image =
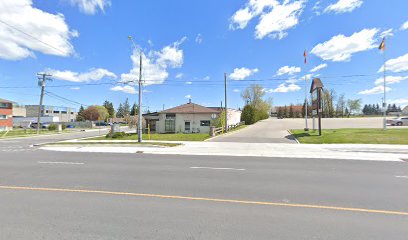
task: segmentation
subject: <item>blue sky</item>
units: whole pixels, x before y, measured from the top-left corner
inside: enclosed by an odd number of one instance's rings
[[[223,99],[223,74],[228,73],[229,106],[237,108],[243,106],[239,92],[252,83],[261,84],[265,89],[267,97],[272,97],[275,105],[298,103],[304,99],[304,76],[321,78],[326,87],[353,99],[360,98],[366,103],[380,103],[383,89],[381,85],[383,54],[377,49],[383,35],[387,36],[386,47],[388,86],[387,98],[389,103],[408,105],[408,14],[408,2],[399,0],[379,1],[357,0],[237,0],[233,1],[215,0],[190,1],[184,0],[165,1],[73,0],[40,1],[22,0],[6,0],[0,3],[0,97],[16,101],[22,104],[37,104],[40,90],[37,86],[36,72],[46,71],[53,74],[53,81],[47,83],[46,90],[65,98],[88,105],[101,104],[106,99],[112,101],[116,106],[127,98],[132,102],[137,101],[137,91],[130,80],[137,80],[139,49],[143,51],[143,76],[146,81],[145,92],[143,96],[144,106],[152,111],[185,103],[190,96],[194,102],[209,106],[218,106]],[[77,104],[46,95],[45,104],[79,108]],[[303,52],[307,50],[307,65],[303,63]],[[136,50],[128,39],[129,34],[134,38]]]

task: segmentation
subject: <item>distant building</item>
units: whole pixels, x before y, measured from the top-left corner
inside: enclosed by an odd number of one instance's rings
[[[62,122],[72,122],[76,120],[77,114],[76,110],[72,108],[67,107],[63,107],[51,106],[43,105],[42,110],[41,116],[46,117],[59,117],[59,121]],[[26,116],[29,117],[38,117],[38,115],[39,105],[27,105],[25,106],[26,112]]]
[[[403,108],[402,113],[402,114],[407,115],[408,115],[408,106],[407,106]]]
[[[211,124],[213,120],[217,118],[222,111],[222,108],[214,107],[207,107],[196,104],[189,101],[188,103],[153,114],[150,116],[143,116],[147,119],[151,118],[150,123],[155,120],[155,130],[159,133],[209,133]],[[228,124],[231,125],[239,123],[240,119],[241,111],[233,109],[228,109]],[[157,118],[156,114],[158,115],[158,121]]]
[[[13,107],[12,112],[13,118],[22,117],[26,117],[26,109],[24,105],[20,105],[16,103],[13,103]]]
[[[12,130],[13,126],[13,102],[4,99],[0,99],[0,131],[3,131]]]

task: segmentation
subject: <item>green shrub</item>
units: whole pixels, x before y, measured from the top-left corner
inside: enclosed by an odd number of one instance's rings
[[[50,124],[48,128],[49,131],[56,131],[57,129],[57,125],[55,124]]]
[[[243,109],[241,115],[241,121],[243,121],[246,123],[244,124],[250,125],[256,122],[256,111],[254,107],[250,105],[246,105]]]
[[[64,124],[62,124],[62,130],[65,130],[66,129],[66,125]]]
[[[122,138],[128,135],[129,134],[127,134],[124,132],[117,132],[113,134],[109,133],[106,135],[106,138]]]

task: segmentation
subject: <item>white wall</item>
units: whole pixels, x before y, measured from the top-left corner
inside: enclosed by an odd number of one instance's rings
[[[207,126],[200,126],[200,121],[205,120],[209,120],[209,121],[213,120],[211,118],[212,114],[210,113],[201,113],[199,114],[176,114],[175,127],[175,128],[176,133],[184,133],[185,125],[185,121],[190,121],[190,133],[191,131],[199,129],[200,133],[209,133],[211,127]],[[160,133],[165,133],[165,122],[166,114],[162,113],[164,114],[159,114],[159,120],[157,124],[157,131]]]
[[[233,125],[239,123],[241,118],[241,113],[243,113],[239,110],[233,109],[228,109],[227,112],[227,117],[228,125]]]

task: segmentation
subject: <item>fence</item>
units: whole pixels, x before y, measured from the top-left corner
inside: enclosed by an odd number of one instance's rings
[[[224,127],[215,128],[217,127],[211,126],[210,129],[210,136],[213,136],[211,137],[218,135],[216,134],[224,133],[225,129],[225,125]],[[228,125],[228,130],[231,130],[236,128],[240,126],[245,124],[245,122],[243,121],[241,122],[240,122],[236,124]]]

